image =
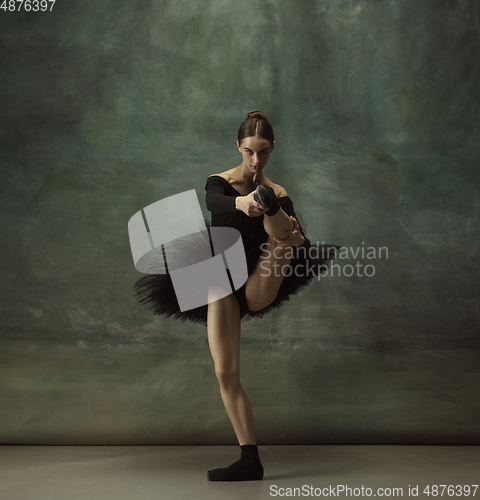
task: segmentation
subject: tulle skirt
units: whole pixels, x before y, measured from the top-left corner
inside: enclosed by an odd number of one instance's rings
[[[238,300],[241,320],[262,317],[269,312],[280,307],[290,299],[290,297],[297,294],[308,286],[317,275],[328,270],[328,263],[336,257],[336,253],[342,246],[327,244],[318,244],[312,244],[308,252],[299,251],[297,256],[291,259],[290,268],[283,280],[276,297],[269,305],[257,311],[252,311],[248,308],[245,293],[246,283],[232,293]],[[208,304],[185,311],[181,311],[170,274],[149,274],[145,275],[135,282],[134,286],[136,299],[142,304],[149,306],[155,315],[207,325]],[[179,253],[190,256],[198,251],[204,253],[207,243],[205,239],[199,238],[193,238],[182,247],[178,247]],[[249,276],[253,273],[256,264],[262,252],[260,244],[246,252],[246,262]],[[205,220],[205,226],[211,227],[210,221]]]

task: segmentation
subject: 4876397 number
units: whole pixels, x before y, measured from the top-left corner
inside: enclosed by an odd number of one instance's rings
[[[474,496],[478,488],[478,485],[427,485],[422,492],[428,496],[446,496]]]
[[[43,12],[52,10],[56,0],[3,0],[0,5],[0,11],[8,12],[31,11],[37,12],[38,10]]]

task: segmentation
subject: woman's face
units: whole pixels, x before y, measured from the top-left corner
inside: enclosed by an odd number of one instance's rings
[[[274,145],[271,145],[268,140],[254,136],[243,139],[241,144],[241,146],[237,140],[237,146],[242,155],[244,164],[251,172],[256,173],[262,171],[268,161],[270,155],[273,150]]]

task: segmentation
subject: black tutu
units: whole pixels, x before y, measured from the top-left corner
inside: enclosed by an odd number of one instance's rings
[[[308,286],[316,276],[328,269],[329,261],[334,259],[338,250],[342,246],[321,244],[312,244],[308,252],[300,252],[291,259],[290,265],[295,271],[284,277],[276,298],[266,307],[257,311],[248,310],[245,293],[246,283],[237,290],[231,293],[239,300],[240,319],[260,318],[272,310],[280,308],[291,296],[295,295]],[[185,311],[181,311],[176,295],[172,280],[169,274],[147,274],[135,282],[136,297],[139,302],[148,306],[157,315],[207,325],[208,304]],[[207,244],[210,249],[210,244],[205,238],[196,237],[177,247],[180,256],[184,255],[189,256],[197,252],[204,252]],[[248,275],[251,275],[262,252],[260,244],[245,253]],[[210,221],[204,220],[207,228],[211,227]]]

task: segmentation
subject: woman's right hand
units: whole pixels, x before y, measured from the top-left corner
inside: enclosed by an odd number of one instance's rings
[[[257,217],[262,215],[270,209],[262,205],[254,200],[254,196],[256,192],[256,189],[249,194],[245,196],[240,196],[236,197],[235,202],[235,208],[240,211],[244,212],[247,216],[252,217]]]

